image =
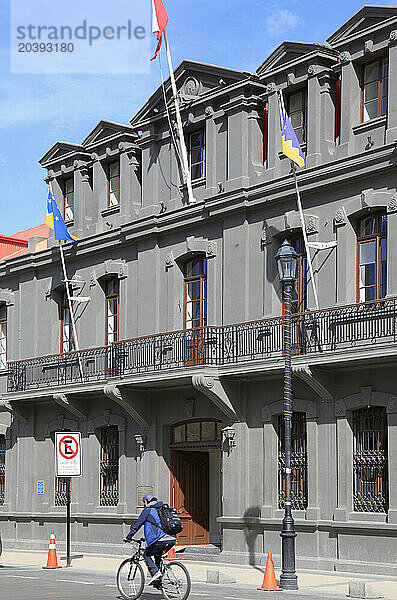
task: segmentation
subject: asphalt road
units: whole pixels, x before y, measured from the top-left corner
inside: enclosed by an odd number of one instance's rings
[[[115,583],[115,577],[107,573],[85,572],[74,567],[70,569],[64,568],[58,570],[48,571],[37,568],[1,567],[0,572],[0,600],[118,600],[120,596]],[[333,600],[337,598],[341,600],[341,596],[323,596],[321,590],[303,593],[299,591],[293,592],[264,592],[236,584],[226,585],[215,585],[193,582],[190,600],[251,600],[265,597],[271,600],[277,599],[292,600],[312,600],[316,598],[323,600]],[[161,600],[161,593],[146,587],[141,600]]]

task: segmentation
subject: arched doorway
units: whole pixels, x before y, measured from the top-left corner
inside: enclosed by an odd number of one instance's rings
[[[183,531],[178,536],[178,543],[189,545],[205,545],[211,542],[218,543],[219,539],[218,529],[216,518],[220,513],[220,453],[222,424],[218,421],[213,419],[196,419],[173,425],[171,429],[171,502],[178,512],[184,527]]]

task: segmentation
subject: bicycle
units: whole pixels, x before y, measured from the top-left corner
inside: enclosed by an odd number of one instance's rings
[[[117,586],[120,593],[125,600],[136,600],[142,595],[145,584],[145,575],[142,565],[144,549],[143,545],[146,539],[143,538],[129,542],[137,545],[135,553],[131,557],[124,560],[120,565],[117,572]],[[160,562],[160,570],[162,577],[153,588],[161,591],[162,597],[166,600],[187,600],[191,590],[191,580],[187,567],[179,562],[165,562],[163,557]]]

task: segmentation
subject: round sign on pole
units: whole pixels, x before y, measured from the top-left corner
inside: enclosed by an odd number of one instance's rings
[[[56,477],[78,477],[82,475],[81,462],[81,436],[80,432],[55,432],[55,451],[56,473]]]

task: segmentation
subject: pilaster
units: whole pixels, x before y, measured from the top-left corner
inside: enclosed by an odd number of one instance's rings
[[[268,99],[268,149],[267,170],[275,169],[275,175],[279,175],[280,167],[278,154],[281,150],[281,144],[280,121],[277,95],[275,84],[271,84],[267,85]]]
[[[140,145],[142,149],[142,206],[140,216],[142,218],[158,214],[160,208],[158,194],[158,157],[160,148],[158,136],[154,132],[154,125],[151,125],[149,131],[145,132]]]
[[[338,458],[337,481],[337,505],[333,517],[335,521],[346,521],[348,514],[351,510],[349,499],[352,495],[351,486],[352,486],[348,465],[349,459],[351,462],[352,451],[351,438],[351,434],[346,415],[346,407],[344,401],[341,400],[335,403],[336,428],[337,438],[337,454]]]
[[[217,165],[217,128],[214,119],[214,111],[212,106],[207,106],[205,110],[206,119],[205,128],[206,167],[206,193],[207,197],[211,197],[217,194],[217,183],[216,179]]]
[[[86,162],[75,160],[74,165],[74,226],[72,230],[73,234],[77,237],[84,236],[90,229],[97,219],[97,216],[93,209],[93,197],[90,181],[90,172]]]
[[[389,83],[390,81],[388,92],[388,112],[386,136],[386,143],[394,143],[397,139],[397,86],[395,83],[397,80],[397,29],[392,31],[391,30],[389,41]]]
[[[360,103],[359,84],[356,72],[353,65],[349,52],[345,51],[340,54],[341,66],[341,114],[340,137],[340,144],[338,148],[338,155],[341,157],[347,156],[354,151],[352,144],[352,126],[359,124],[360,108]]]
[[[248,123],[247,108],[241,100],[241,98],[236,98],[224,108],[228,115],[228,180],[226,184],[226,190],[231,190],[237,187],[246,187],[249,185],[248,168],[248,144]]]
[[[387,209],[387,218],[388,222],[387,227],[387,286],[387,296],[392,297],[397,296],[397,193],[392,193],[389,199]]]

